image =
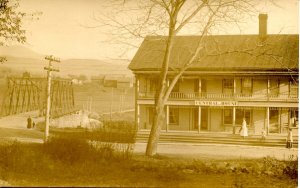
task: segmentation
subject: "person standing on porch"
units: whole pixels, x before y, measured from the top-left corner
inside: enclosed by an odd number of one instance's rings
[[[290,128],[288,133],[286,147],[287,148],[289,149],[293,147],[293,140],[292,129]]]
[[[247,135],[248,137],[248,130],[245,118],[243,118],[242,128],[240,132],[240,134],[244,139]]]

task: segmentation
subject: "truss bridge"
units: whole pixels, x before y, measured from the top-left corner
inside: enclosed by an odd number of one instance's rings
[[[4,95],[1,107],[0,116],[8,116],[21,113],[32,111],[39,111],[40,116],[45,115],[46,110],[46,97],[47,79],[40,77],[8,77],[7,79],[6,90],[0,92],[4,92]],[[75,111],[74,94],[73,88],[72,81],[68,79],[62,79],[54,78],[51,82],[51,109],[50,114],[52,118],[58,117],[67,114],[71,113]]]

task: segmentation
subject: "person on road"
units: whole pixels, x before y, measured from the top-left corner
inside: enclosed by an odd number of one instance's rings
[[[242,128],[240,132],[240,135],[244,138],[248,136],[248,131],[246,121],[244,117],[243,119]]]
[[[292,129],[290,128],[288,133],[286,147],[287,148],[289,149],[293,147],[293,140]]]
[[[32,126],[32,120],[30,116],[27,118],[27,127],[29,130]]]

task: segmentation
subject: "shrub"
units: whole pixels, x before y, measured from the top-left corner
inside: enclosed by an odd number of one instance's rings
[[[23,152],[22,147],[21,147],[19,142],[17,141],[7,141],[9,142],[3,143],[1,144],[0,151],[0,162],[1,168],[3,168],[5,170],[12,169],[10,170],[15,170],[17,163],[21,161],[19,161],[20,156],[23,156]]]
[[[289,158],[289,161],[287,162],[287,166],[283,169],[283,173],[293,179],[297,179],[298,177],[298,157],[296,156],[291,155]]]
[[[104,121],[103,124],[103,128],[96,129],[91,132],[90,135],[90,139],[96,141],[108,142],[121,143],[135,143],[136,137],[136,132],[137,132],[134,126],[134,123],[125,121],[111,121],[113,122],[108,121]]]
[[[78,138],[71,136],[54,136],[56,137],[52,137],[45,143],[44,144],[44,148],[43,148],[45,153],[50,155],[53,159],[62,161],[63,162],[71,164],[81,161],[87,158],[87,157],[91,152],[92,148],[91,148],[90,144],[88,144],[86,140]]]
[[[1,178],[6,180],[10,173],[23,173],[27,175],[34,175],[35,173],[39,173],[39,171],[46,172],[41,170],[41,169],[45,169],[44,168],[43,164],[48,163],[49,163],[48,159],[46,158],[41,150],[41,146],[38,144],[27,144],[21,143],[17,141],[8,141],[4,143],[2,142],[0,146],[0,180]]]

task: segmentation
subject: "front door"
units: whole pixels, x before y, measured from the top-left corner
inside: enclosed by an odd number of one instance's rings
[[[278,122],[279,118],[279,113],[277,109],[272,110],[274,109],[270,110],[269,112],[270,114],[269,117],[270,117],[269,122],[270,123],[269,126],[269,132],[272,133],[278,133],[279,131],[279,122],[278,124],[279,120]]]

